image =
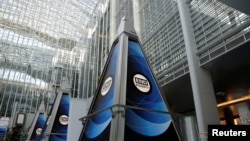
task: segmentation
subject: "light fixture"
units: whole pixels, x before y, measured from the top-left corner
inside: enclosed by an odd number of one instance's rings
[[[16,122],[16,126],[20,126],[24,125],[26,114],[24,113],[18,113],[17,115]]]
[[[239,103],[243,102],[248,101],[250,100],[250,95],[245,95],[247,96],[243,96],[237,99],[232,100],[224,102],[217,104],[217,107],[220,108],[228,106]]]

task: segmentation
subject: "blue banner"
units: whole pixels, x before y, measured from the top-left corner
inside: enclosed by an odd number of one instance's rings
[[[44,113],[39,113],[34,129],[31,136],[30,140],[43,141],[44,139],[42,134],[44,126],[45,126],[46,121]]]
[[[103,73],[102,77],[100,81],[100,84],[98,88],[90,108],[89,114],[93,113],[111,106],[113,105],[114,97],[114,90],[116,82],[115,81],[116,70],[117,60],[117,55],[119,46],[117,42],[113,47],[111,51],[104,70]],[[112,119],[112,114],[111,110],[105,110],[88,118],[83,129],[80,139],[82,141],[109,141],[110,128],[110,124]]]
[[[53,125],[50,136],[49,141],[66,141],[67,139],[68,122],[69,112],[69,103],[70,99],[68,94],[67,93],[63,93],[61,99],[57,112]]]
[[[154,78],[150,68],[138,42],[134,40],[129,40],[128,45],[128,60],[127,83],[127,94],[126,105],[130,106],[139,107],[145,109],[151,109],[147,110],[129,109],[131,108],[126,109],[125,124],[126,122],[125,129],[125,141],[137,140],[150,141],[160,141],[165,140],[178,141],[179,139],[178,135],[173,125],[172,119],[170,114],[167,115],[168,109],[156,82]],[[154,110],[163,111],[167,113],[155,112],[149,111]]]

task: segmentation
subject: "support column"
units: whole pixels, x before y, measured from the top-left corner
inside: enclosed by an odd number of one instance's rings
[[[195,53],[196,51],[196,46],[194,41],[194,37],[192,28],[191,17],[190,12],[188,8],[188,5],[185,0],[177,0],[180,16],[185,43],[187,56],[189,67],[189,71],[190,75],[193,94],[196,112],[199,134],[201,140],[207,140],[207,125],[212,124],[219,124],[219,116],[217,106],[216,107],[217,104],[214,92],[211,77],[209,72],[199,67],[199,62],[198,58]]]
[[[133,5],[132,3],[133,7],[133,17],[134,21],[133,19],[134,23],[134,28],[136,32],[138,37],[140,38],[142,36],[138,33],[141,33],[140,24],[140,7],[141,3],[140,0],[134,0],[132,1]]]
[[[247,101],[243,102],[242,102],[235,105],[237,109],[239,116],[242,125],[250,125],[250,111],[249,106],[247,102]],[[236,98],[235,96],[236,99],[246,95],[248,92],[245,90],[238,90],[235,94]]]
[[[241,124],[244,125],[250,125],[250,112],[248,104],[245,102],[244,103],[240,103],[236,105],[241,121]]]
[[[117,86],[115,87],[114,94],[114,105],[118,104],[125,105],[126,103],[126,98],[127,70],[127,64],[128,44],[128,35],[125,34],[126,29],[126,20],[124,17],[121,22],[120,26],[119,26],[117,34],[119,38],[119,44],[118,57],[117,61],[115,81]],[[122,107],[115,107],[112,109],[113,113],[113,117],[111,123],[110,137],[110,141],[123,141],[124,139],[125,125],[125,109]]]
[[[116,37],[117,27],[116,22],[117,24],[116,20],[117,10],[116,11],[117,3],[119,1],[115,0],[110,0],[111,5],[110,12],[111,10],[110,19],[110,47],[111,45],[115,39]]]

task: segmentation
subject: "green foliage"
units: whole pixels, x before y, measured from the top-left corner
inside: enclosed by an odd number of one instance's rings
[[[20,127],[16,127],[12,128],[12,130],[8,129],[6,135],[5,140],[3,141],[25,141],[27,137],[28,133],[27,129]]]

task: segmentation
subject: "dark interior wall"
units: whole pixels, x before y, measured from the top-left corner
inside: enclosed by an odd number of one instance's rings
[[[248,15],[250,15],[250,10],[249,5],[250,7],[250,1],[248,0],[217,0],[229,6],[242,12]]]

